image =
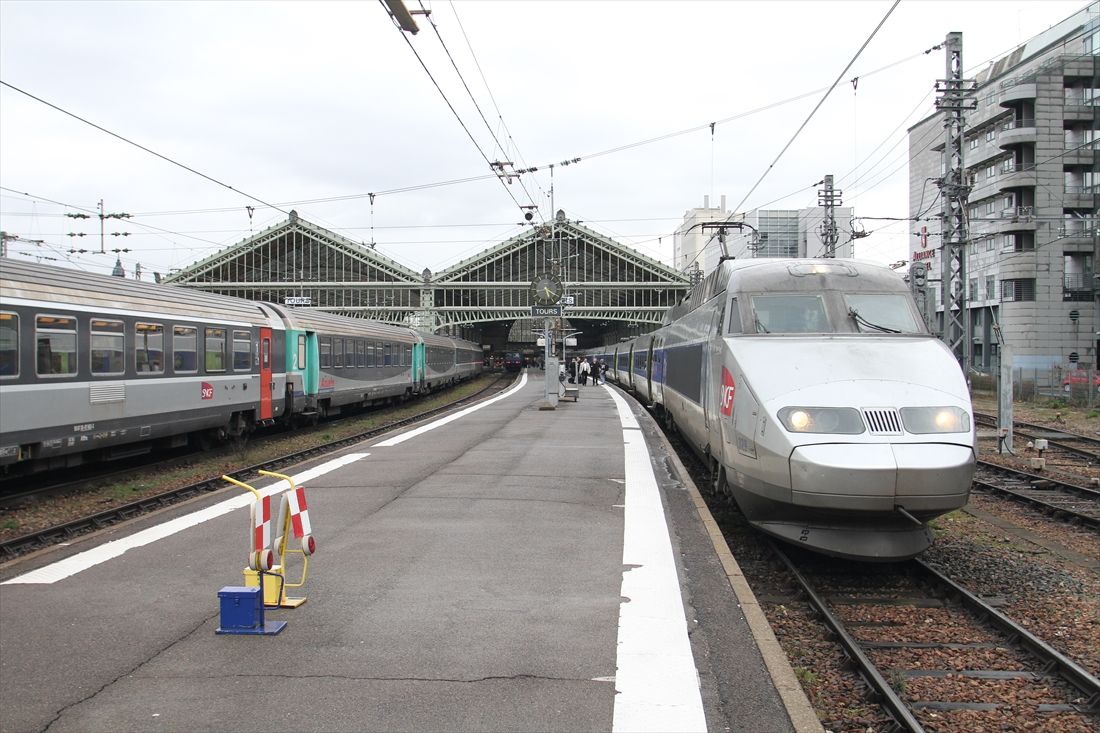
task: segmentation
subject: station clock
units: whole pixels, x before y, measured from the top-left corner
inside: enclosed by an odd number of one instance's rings
[[[534,303],[538,305],[553,305],[559,302],[564,293],[564,286],[559,276],[548,273],[544,273],[535,277],[531,285],[531,292]]]

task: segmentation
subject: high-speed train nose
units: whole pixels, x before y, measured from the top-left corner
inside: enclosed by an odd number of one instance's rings
[[[860,511],[889,511],[898,505],[911,512],[937,512],[958,506],[961,486],[964,494],[971,481],[974,470],[973,450],[968,446],[935,443],[903,444],[818,444],[795,448],[790,457],[792,502],[800,506]]]

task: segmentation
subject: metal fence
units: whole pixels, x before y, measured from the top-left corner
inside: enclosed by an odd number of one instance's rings
[[[1056,367],[1049,369],[1037,369],[1017,368],[1013,370],[1013,399],[1017,401],[1040,402],[1060,401],[1072,406],[1100,407],[1100,371],[1093,369],[1069,369]],[[977,392],[996,392],[996,374],[973,373],[971,377],[972,389]]]

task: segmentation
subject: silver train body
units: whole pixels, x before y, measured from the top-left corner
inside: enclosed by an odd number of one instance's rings
[[[307,422],[350,407],[412,397],[480,373],[483,353],[478,344],[420,332],[404,327],[242,299],[6,259],[0,263],[0,469],[10,475],[120,457],[187,442],[193,436],[217,439],[244,435],[262,424]]]
[[[653,406],[712,467],[716,489],[731,494],[753,526],[779,539],[835,556],[885,561],[913,557],[933,541],[928,520],[966,505],[976,461],[975,431],[968,389],[959,366],[945,345],[927,332],[905,284],[895,272],[875,264],[851,260],[757,259],[725,262],[668,314],[662,328],[621,344],[589,352],[607,362],[609,376]]]

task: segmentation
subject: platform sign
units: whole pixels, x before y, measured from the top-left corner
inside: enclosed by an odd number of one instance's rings
[[[532,305],[532,317],[562,317],[562,308],[560,304],[558,305],[546,306]]]
[[[560,299],[559,303],[564,306],[573,306],[575,303],[575,296],[569,295],[565,295]]]
[[[312,306],[312,298],[309,296],[288,296],[284,298],[284,305],[303,306]]]

